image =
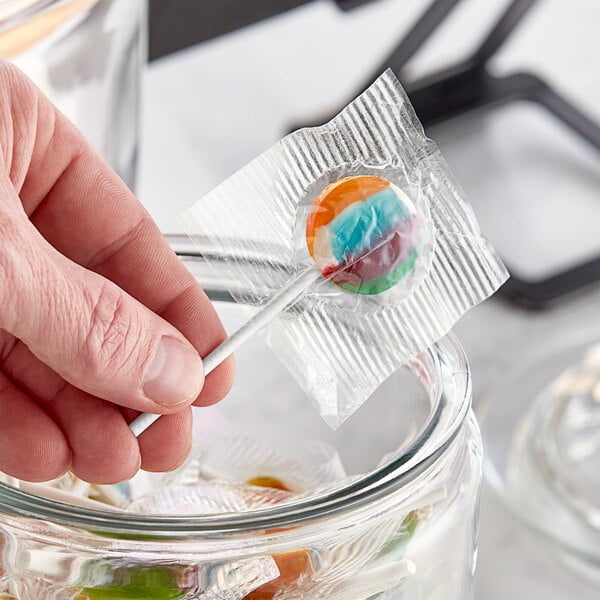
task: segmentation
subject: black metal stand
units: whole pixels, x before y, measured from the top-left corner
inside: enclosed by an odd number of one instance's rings
[[[530,73],[517,73],[503,77],[492,76],[487,67],[488,63],[537,0],[513,0],[476,51],[461,63],[405,85],[416,112],[425,128],[477,109],[488,109],[517,100],[527,100],[541,105],[582,138],[600,151],[600,126],[584,114],[537,76]],[[503,294],[519,304],[532,308],[541,308],[567,293],[572,292],[600,280],[600,257],[538,281],[528,281],[517,276],[508,265],[512,276],[502,289]],[[397,46],[376,70],[371,81],[387,68],[391,68],[402,81],[402,70],[410,59],[461,0],[434,0]],[[319,124],[325,122],[330,118],[321,118]],[[360,88],[359,93],[368,86]]]

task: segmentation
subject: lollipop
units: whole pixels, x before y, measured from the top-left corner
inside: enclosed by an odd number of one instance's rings
[[[208,374],[254,334],[265,326],[300,297],[313,283],[322,277],[346,291],[367,295],[382,293],[398,283],[414,267],[417,256],[418,223],[414,207],[406,195],[400,189],[382,177],[361,175],[340,179],[327,186],[315,199],[308,216],[306,226],[306,240],[308,251],[315,264],[303,271],[283,289],[279,291],[245,324],[203,359],[204,373]],[[144,413],[129,425],[137,436],[158,419],[159,415]]]
[[[325,188],[314,202],[306,224],[306,239],[309,252],[324,278],[350,292],[369,295],[382,293],[395,285],[414,267],[418,252],[416,246],[418,235],[417,219],[409,199],[402,191],[387,180],[376,176],[354,176],[338,180]]]

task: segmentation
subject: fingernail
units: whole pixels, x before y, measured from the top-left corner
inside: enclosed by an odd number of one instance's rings
[[[160,341],[154,356],[145,375],[143,386],[143,391],[148,398],[161,405],[171,407],[194,399],[202,389],[204,378],[202,362],[198,354],[187,345],[173,338],[164,336]]]

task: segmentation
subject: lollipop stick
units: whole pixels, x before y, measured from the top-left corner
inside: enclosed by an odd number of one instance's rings
[[[268,324],[279,314],[297,300],[322,274],[315,266],[303,272],[298,276],[287,286],[279,291],[252,316],[247,322],[206,356],[203,360],[204,374],[207,375],[236,350],[255,334]],[[159,418],[159,414],[143,413],[136,418],[129,426],[134,435],[138,436]]]

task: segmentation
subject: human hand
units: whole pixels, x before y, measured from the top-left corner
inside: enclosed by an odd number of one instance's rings
[[[224,329],[205,294],[169,247],[144,208],[70,123],[20,71],[0,58],[0,471],[28,481],[50,480],[69,470],[82,479],[96,483],[112,483],[132,477],[139,468],[152,471],[175,469],[187,455],[191,442],[191,404],[208,405],[221,399],[230,387],[234,367],[229,359],[204,380],[200,358],[225,339]],[[127,426],[140,411],[166,414],[137,439]]]

